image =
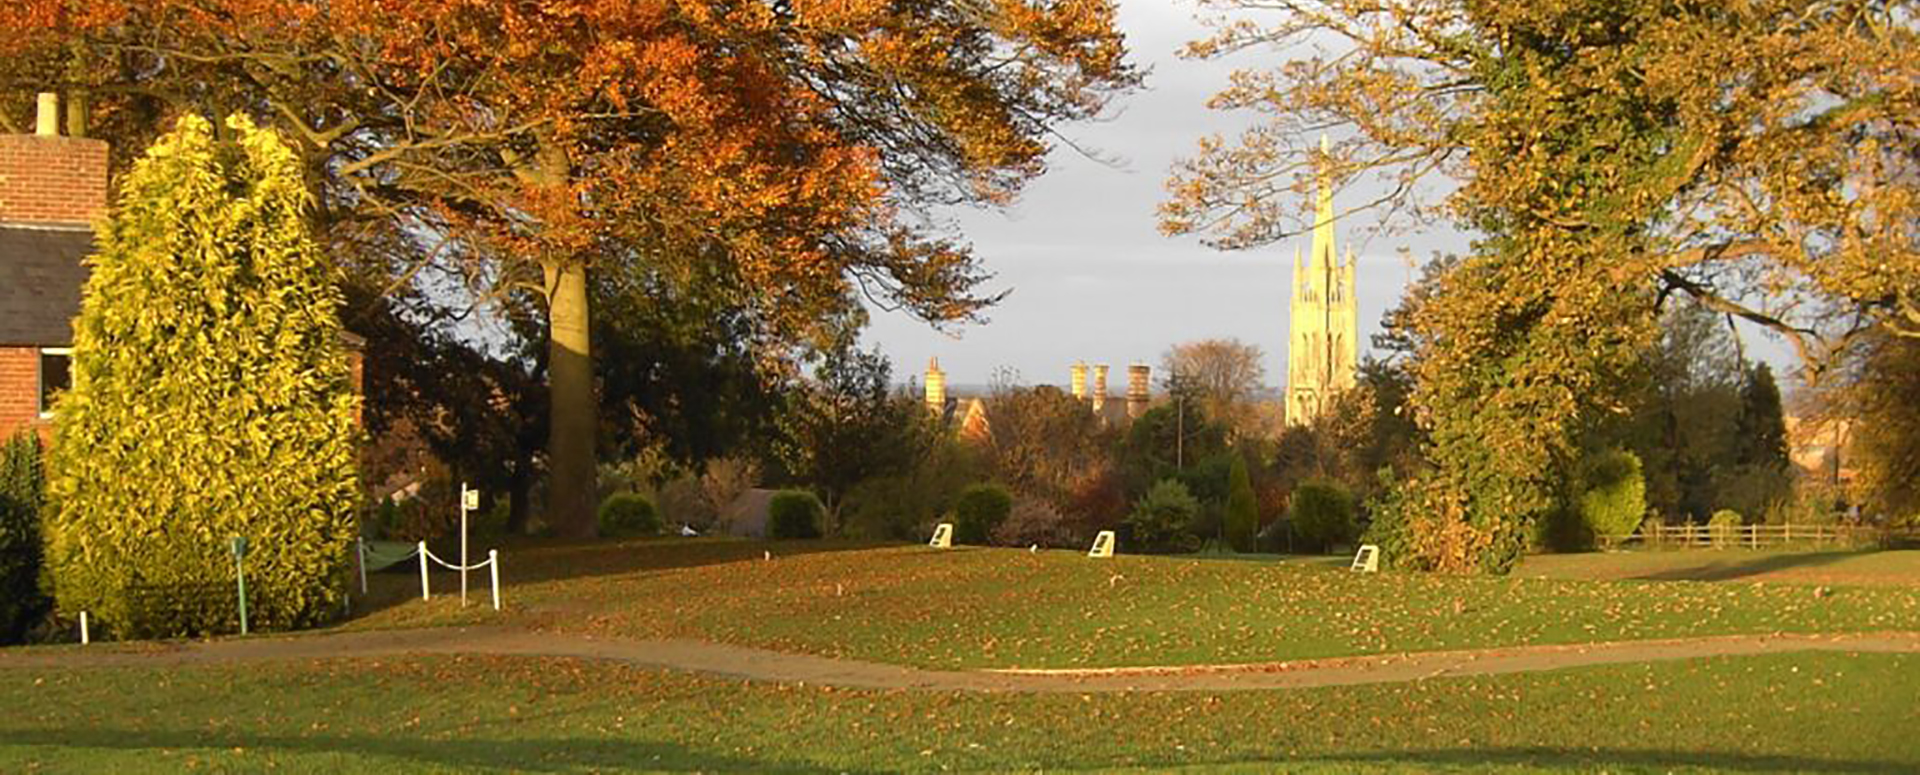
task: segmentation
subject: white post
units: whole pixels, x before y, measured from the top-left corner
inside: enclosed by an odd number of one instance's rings
[[[417,549],[419,560],[423,600],[430,600],[429,573],[427,545],[424,540],[417,543]]]
[[[357,538],[356,541],[359,569],[358,567],[360,584],[363,595],[368,593],[368,584],[367,580],[365,554],[366,554],[364,538]]]
[[[467,505],[468,489],[464,480],[461,485],[460,510],[460,530],[461,548],[460,552],[461,606],[466,606],[467,602],[468,580],[468,512]]]
[[[80,631],[81,641],[83,645],[90,643],[89,617],[86,611],[80,612]]]
[[[489,550],[489,559],[488,563],[491,577],[493,607],[496,611],[500,610],[501,602],[499,583],[499,563],[497,550]]]

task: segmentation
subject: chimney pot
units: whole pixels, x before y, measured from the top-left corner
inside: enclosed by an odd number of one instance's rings
[[[59,100],[57,94],[49,92],[38,93],[36,123],[36,135],[44,137],[59,136]]]

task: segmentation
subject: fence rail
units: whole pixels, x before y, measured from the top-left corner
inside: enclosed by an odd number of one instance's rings
[[[1764,548],[1788,544],[1808,544],[1842,546],[1889,545],[1920,541],[1920,529],[1911,528],[1895,529],[1883,527],[1852,525],[1754,525],[1728,526],[1643,524],[1633,535],[1607,542],[1614,546],[1636,544],[1649,547],[1696,548]]]

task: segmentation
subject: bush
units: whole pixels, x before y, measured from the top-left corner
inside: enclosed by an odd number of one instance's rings
[[[1647,511],[1646,491],[1640,459],[1631,452],[1615,449],[1593,455],[1583,463],[1579,478],[1581,491],[1575,503],[1583,524],[1597,536],[1620,538],[1629,535],[1640,523]]]
[[[1192,552],[1200,546],[1200,540],[1194,533],[1192,527],[1200,512],[1200,503],[1179,480],[1169,478],[1156,482],[1136,504],[1125,521],[1131,529],[1130,538],[1134,549],[1144,552]]]
[[[99,233],[74,330],[71,389],[57,400],[57,441],[49,450],[45,562],[58,606],[65,613],[89,612],[103,626],[124,637],[193,635],[237,629],[230,537],[245,536],[250,621],[258,631],[304,627],[333,618],[345,609],[357,495],[357,398],[341,341],[339,269],[306,233],[310,197],[299,158],[270,131],[256,129],[241,115],[228,120],[231,140],[216,140],[209,121],[188,114],[123,176],[117,205]]]
[[[824,519],[824,508],[816,496],[810,492],[801,490],[783,490],[774,494],[769,501],[767,533],[769,538],[782,539],[812,539],[821,537],[821,524]]]
[[[1077,548],[1089,543],[1090,537],[1082,534],[1078,521],[1060,511],[1041,498],[1022,497],[1014,500],[1008,516],[992,531],[991,538],[996,545],[1023,547],[1036,545],[1048,548]]]
[[[708,502],[699,478],[692,474],[683,474],[672,479],[658,489],[657,504],[665,522],[690,526],[703,530],[714,522],[717,516],[717,508]]]
[[[1742,515],[1735,511],[1728,509],[1723,509],[1714,513],[1708,521],[1709,531],[1715,544],[1720,545],[1729,544],[1736,540],[1735,529],[1744,526],[1744,520]]]
[[[962,490],[954,505],[954,542],[964,544],[983,545],[988,543],[995,530],[1009,516],[1013,503],[1012,495],[1003,487],[991,484],[976,484]]]
[[[1227,542],[1237,552],[1248,553],[1256,550],[1256,533],[1258,526],[1258,509],[1247,468],[1242,456],[1234,454],[1231,466],[1224,521]]]
[[[35,622],[45,615],[49,602],[39,586],[42,557],[41,534],[41,510],[44,493],[44,472],[39,437],[28,430],[16,436],[0,448],[0,644],[19,643]]]
[[[1355,508],[1352,498],[1345,489],[1333,482],[1322,480],[1310,480],[1297,485],[1292,494],[1288,514],[1297,547],[1309,550],[1326,551],[1351,540],[1356,532]]]
[[[599,530],[602,535],[616,536],[621,535],[658,535],[661,530],[661,521],[654,503],[644,496],[634,493],[615,493],[604,500],[597,511]]]

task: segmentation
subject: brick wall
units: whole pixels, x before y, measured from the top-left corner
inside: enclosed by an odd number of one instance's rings
[[[38,417],[39,386],[38,377],[39,349],[30,347],[0,347],[0,440],[10,438],[22,427],[47,425]]]
[[[37,135],[0,135],[0,223],[86,225],[105,213],[107,205],[107,143],[101,140]]]

